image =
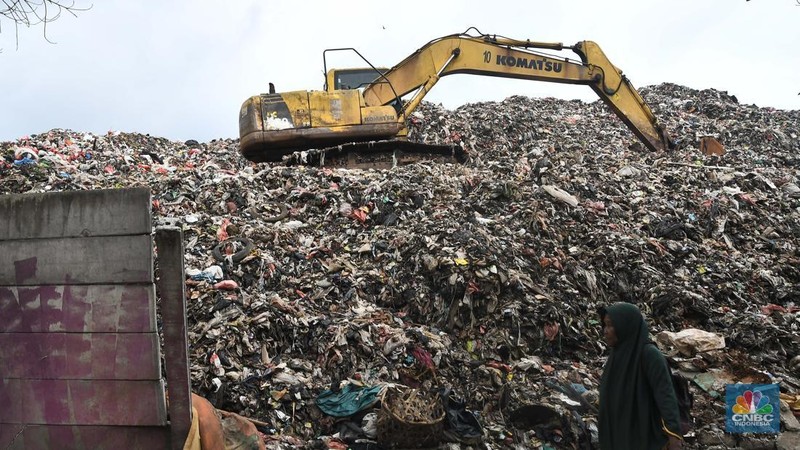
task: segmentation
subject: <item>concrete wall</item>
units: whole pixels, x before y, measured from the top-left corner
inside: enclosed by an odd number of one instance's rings
[[[1,196],[0,201],[0,382],[0,448],[21,449],[58,448],[167,448],[168,442],[167,414],[156,320],[149,188]]]

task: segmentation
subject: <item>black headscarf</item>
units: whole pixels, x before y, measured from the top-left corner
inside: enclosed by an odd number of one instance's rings
[[[599,434],[601,450],[647,450],[653,448],[661,448],[667,443],[667,437],[659,430],[660,415],[645,375],[641,369],[644,348],[650,342],[648,327],[640,311],[635,305],[627,303],[616,303],[601,311],[601,319],[608,315],[614,327],[618,341],[616,346],[612,348],[603,372],[600,389]]]

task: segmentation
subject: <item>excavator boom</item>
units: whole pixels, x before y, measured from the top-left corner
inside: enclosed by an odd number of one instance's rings
[[[591,41],[582,41],[572,46],[484,35],[474,36],[464,33],[434,39],[390,69],[374,70],[375,79],[361,89],[338,89],[332,81],[336,72],[328,73],[327,91],[300,91],[252,97],[245,102],[240,113],[240,148],[243,156],[255,161],[277,161],[287,154],[333,146],[339,154],[359,147],[353,143],[383,141],[381,145],[372,145],[372,149],[392,147],[384,141],[406,140],[407,133],[406,120],[442,76],[458,73],[590,86],[598,95],[648,148],[655,151],[664,151],[670,146],[670,140],[645,102],[624,74],[610,62],[598,45]],[[542,52],[571,50],[580,57],[580,61]],[[325,148],[316,163],[325,164],[325,153],[330,151]],[[422,152],[418,144],[406,142],[406,147],[414,147],[414,152]],[[441,154],[448,153],[441,148],[436,151]],[[412,98],[403,100],[410,93]]]

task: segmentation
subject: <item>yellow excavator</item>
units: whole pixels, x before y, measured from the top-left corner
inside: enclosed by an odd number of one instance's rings
[[[275,93],[271,83],[269,93],[251,97],[242,104],[239,117],[240,151],[246,159],[257,162],[292,162],[326,166],[389,167],[428,158],[463,161],[466,155],[459,146],[432,145],[408,141],[407,119],[442,76],[458,73],[586,85],[590,86],[650,151],[662,151],[670,147],[670,139],[650,109],[625,75],[611,63],[597,44],[591,41],[583,41],[571,46],[556,43],[536,42],[482,34],[472,28],[463,33],[446,36],[431,41],[390,69],[378,68],[371,65],[364,69],[327,70],[324,91],[298,91]],[[580,61],[544,52],[571,50],[580,57]],[[346,50],[358,52],[354,49],[331,49],[324,52]],[[403,97],[414,92],[407,101]],[[469,34],[472,29],[479,35]]]

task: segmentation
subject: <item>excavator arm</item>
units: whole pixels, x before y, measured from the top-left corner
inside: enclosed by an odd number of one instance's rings
[[[588,85],[651,150],[666,150],[669,145],[669,139],[650,109],[624,74],[611,63],[597,44],[591,41],[583,41],[571,46],[565,46],[561,43],[546,43],[487,36],[474,36],[461,34],[443,37],[430,42],[393,67],[364,90],[363,95],[366,106],[386,105],[412,92],[417,91],[402,109],[399,119],[404,124],[406,118],[420,103],[442,76],[459,73],[574,84]],[[581,62],[542,54],[541,50],[559,50],[570,49],[580,56]]]
[[[645,102],[621,71],[613,65],[595,42],[583,41],[572,46],[484,35],[473,36],[463,33],[432,40],[389,70],[373,68],[375,78],[363,88],[362,80],[370,74],[368,69],[333,70],[327,74],[326,90],[320,91],[297,91],[263,94],[249,98],[241,107],[239,119],[240,153],[251,161],[281,161],[285,156],[306,158],[309,153],[315,153],[316,163],[327,165],[335,159],[351,166],[382,167],[373,156],[391,152],[391,166],[417,160],[417,155],[438,154],[443,157],[463,161],[463,149],[408,142],[407,116],[416,108],[441,77],[457,73],[589,85],[650,150],[662,151],[670,147],[670,140]],[[542,52],[571,50],[581,58],[575,60]],[[354,153],[361,163],[352,162]],[[349,82],[341,82],[347,75]]]

